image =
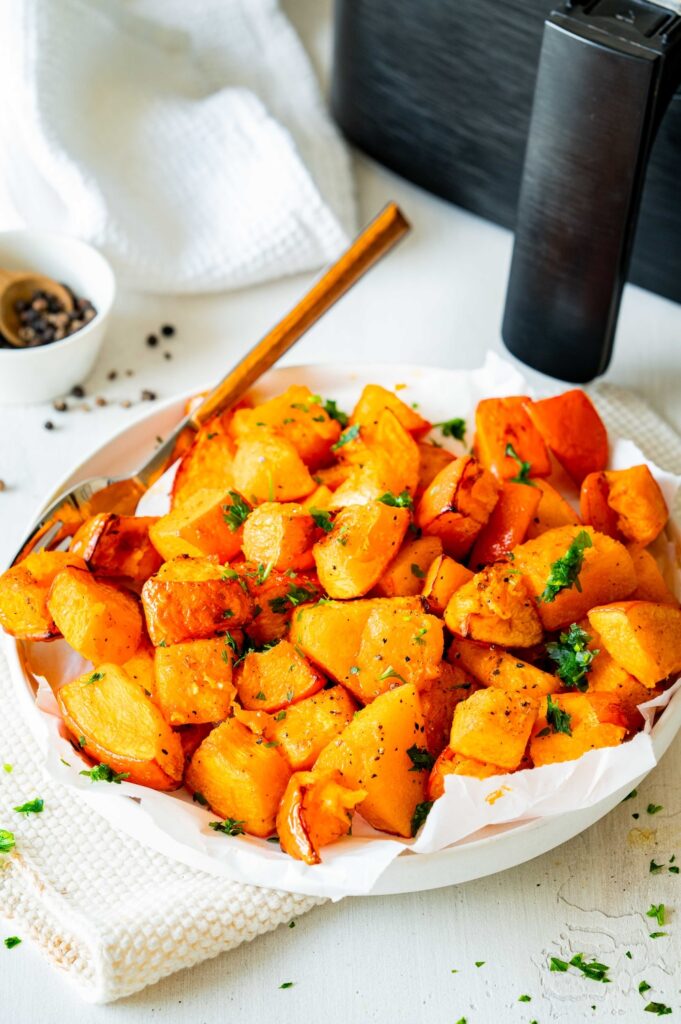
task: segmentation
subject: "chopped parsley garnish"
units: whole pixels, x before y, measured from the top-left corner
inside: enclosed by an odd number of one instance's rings
[[[227,818],[223,821],[215,821],[209,823],[209,827],[215,831],[230,836],[236,836],[244,834],[243,825],[246,821],[241,821],[231,818]]]
[[[12,773],[13,769],[12,765],[8,763],[4,763],[6,764],[3,764],[3,771],[6,773]]]
[[[518,999],[518,1002],[521,1002],[526,1003],[531,1001],[531,996],[526,994],[522,994]]]
[[[657,813],[663,809],[663,805],[657,805],[653,803],[649,803],[646,808],[648,815],[653,815]]]
[[[564,555],[552,564],[545,588],[537,600],[544,603],[551,603],[562,590],[574,587],[581,593],[579,577],[582,567],[585,550],[593,546],[591,537],[585,530],[581,530],[572,542]]]
[[[478,968],[484,965],[485,965],[485,961],[476,961],[475,964],[476,968]]]
[[[410,568],[412,574],[418,579],[425,579],[426,574],[417,563],[411,563]]]
[[[638,992],[641,994],[643,994],[651,989],[651,985],[647,981],[643,980],[639,983]]]
[[[428,632],[428,627],[421,627],[415,634],[413,638],[413,642],[421,646],[425,646],[426,642],[423,638]]]
[[[223,610],[222,617],[226,619],[232,618],[234,615],[234,613],[232,609],[227,608]]]
[[[289,606],[296,607],[304,602],[309,601],[317,597],[318,590],[312,585],[309,587],[292,583],[289,586],[287,594],[278,596],[269,601],[269,605],[273,612],[277,614],[283,614],[287,611]]]
[[[624,802],[633,798],[637,796],[638,794],[637,788],[632,790],[623,798],[622,802]]]
[[[208,802],[204,795],[199,791],[195,791],[192,795],[192,801],[204,807],[208,807]]]
[[[661,871],[664,865],[656,863],[652,858],[649,865],[649,873],[656,873]]]
[[[388,666],[378,677],[378,681],[383,681],[390,678],[395,678],[399,680],[403,683],[407,682],[402,675],[399,674],[392,666]]]
[[[90,685],[95,683],[99,681],[104,678],[104,673],[95,671],[89,676],[84,685]]]
[[[224,635],[224,640],[226,645],[231,648],[234,653],[238,653],[238,647],[237,642],[233,635],[228,631]],[[223,650],[223,660],[228,660],[224,658],[225,653],[227,652]]]
[[[547,705],[546,718],[549,725],[552,729],[554,733],[563,733],[567,735],[572,735],[571,728],[571,718],[570,714],[564,711],[553,699],[550,693],[547,697]]]
[[[286,981],[288,982],[284,982],[278,987],[281,989],[288,989],[292,987],[293,987],[294,983],[291,981]]]
[[[665,923],[665,905],[661,903],[657,905],[651,904],[650,908],[646,911],[646,916],[656,919],[658,925],[663,926]]]
[[[391,492],[386,492],[378,498],[380,502],[389,506],[410,509],[413,507],[413,501],[411,496],[405,488],[399,495],[395,495]]]
[[[660,937],[665,937],[668,933],[664,931],[654,931],[649,934],[649,938],[656,939]]]
[[[588,645],[592,639],[587,632],[574,622],[567,632],[562,632],[557,642],[547,643],[546,648],[547,654],[557,665],[556,673],[566,687],[575,688],[582,692],[586,692],[588,685],[586,675],[590,668],[594,658],[600,652],[588,650]]]
[[[15,848],[15,839],[14,835],[10,830],[0,829],[0,853],[8,853]]]
[[[333,528],[333,523],[330,515],[328,512],[315,508],[310,508],[309,512],[317,527],[322,529],[325,533],[329,533]]]
[[[228,494],[232,500],[231,504],[227,503],[222,506],[224,520],[227,524],[232,532],[236,532],[243,524],[252,510],[252,506],[237,492],[229,489]]]
[[[341,435],[337,442],[332,446],[332,450],[336,451],[355,440],[359,437],[360,431],[360,424],[354,424],[354,425],[346,429]]]
[[[425,801],[417,804],[412,817],[411,826],[412,835],[415,836],[421,827],[425,822],[433,805],[433,801]]]
[[[586,977],[592,980],[607,983],[611,981],[607,976],[609,970],[609,966],[596,961],[588,962],[584,960],[584,955],[580,953],[576,955],[569,961],[570,965],[581,971]]]
[[[274,715],[274,721],[281,721],[285,719],[286,719],[287,714],[286,710],[282,710],[280,711]]]
[[[441,429],[443,436],[455,438],[460,441],[464,441],[466,430],[466,423],[465,419],[456,417],[449,420],[434,423],[432,427],[437,427]]]
[[[266,748],[275,748],[280,746],[280,742],[272,740],[265,743],[264,746]]]
[[[229,566],[224,566],[221,571],[221,579],[224,581],[239,578],[239,574],[234,569]]]
[[[569,968],[569,964],[565,961],[557,957],[551,956],[549,963],[549,968],[551,972],[567,972]]]
[[[257,570],[255,574],[255,580],[256,584],[261,585],[265,583],[269,577],[273,567],[273,561],[266,564],[268,565],[258,564]]]
[[[289,928],[290,929],[295,927],[296,926],[296,922],[293,920],[291,921],[290,921],[288,926]]]
[[[85,747],[87,743],[87,740],[85,736],[81,734],[78,738],[78,743],[81,748]]]
[[[530,479],[531,468],[531,463],[520,458],[512,444],[508,443],[505,449],[505,455],[515,461],[518,466],[518,474],[514,477],[510,478],[510,482],[528,485],[529,486],[536,486],[534,482]]]
[[[19,945],[22,941],[19,937],[15,936],[11,936],[4,939],[4,944],[7,949],[12,949]]]
[[[21,805],[16,806],[13,808],[15,812],[22,813],[28,816],[30,814],[36,814],[41,813],[44,809],[44,800],[40,798],[36,798]]]
[[[672,1013],[672,1009],[671,1007],[659,1002],[650,1002],[644,1007],[644,1011],[654,1013],[659,1016],[668,1015]]]
[[[262,701],[267,699],[265,693],[261,690],[255,694],[255,699],[260,700]]]
[[[333,419],[340,423],[341,427],[345,428],[347,426],[349,418],[347,414],[339,409],[335,400],[327,399],[323,404],[323,409],[331,419]]]
[[[413,771],[431,771],[435,760],[426,748],[414,745],[407,750],[407,754],[412,762],[412,767],[408,770]]]
[[[82,770],[79,774],[90,778],[92,782],[96,782],[101,781],[111,783],[120,784],[122,780],[128,778],[130,773],[125,772],[121,773],[116,773],[108,764],[102,763],[89,770]]]

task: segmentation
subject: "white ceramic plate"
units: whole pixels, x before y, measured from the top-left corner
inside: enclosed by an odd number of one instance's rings
[[[605,800],[586,809],[528,821],[490,827],[440,852],[429,854],[404,853],[391,864],[372,889],[372,895],[418,891],[459,883],[493,874],[534,858],[581,833],[615,807],[635,783],[631,782]],[[407,402],[417,400],[431,420],[471,414],[478,396],[472,393],[469,408],[452,408],[447,396],[461,391],[462,374],[456,371],[398,364],[366,364],[358,368],[341,365],[289,367],[269,372],[253,392],[262,397],[274,396],[292,383],[307,384],[313,392],[337,399],[341,408],[350,408],[364,383],[375,382],[390,387],[408,385],[399,395]],[[185,396],[158,407],[142,420],[123,430],[73,470],[48,497],[42,507],[69,486],[88,477],[101,474],[124,475],[130,473],[154,449],[156,437],[165,435],[183,414]],[[42,713],[34,706],[32,681],[22,667],[21,644],[8,640],[6,647],[16,687],[24,705],[29,724],[39,738],[42,734]],[[106,801],[97,800],[96,809],[116,826],[135,837],[140,833],[140,810],[134,799],[114,798]],[[654,727],[652,736],[655,754],[658,762],[681,726],[681,690],[677,691]],[[180,842],[158,829],[151,837],[145,822],[146,841],[165,854],[190,864],[197,863],[196,850],[187,851]],[[225,875],[224,866],[204,856],[201,861],[202,869]],[[514,393],[515,380],[508,377],[499,383],[499,394]]]

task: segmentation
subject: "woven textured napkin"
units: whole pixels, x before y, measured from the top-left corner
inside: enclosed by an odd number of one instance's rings
[[[296,917],[324,900],[235,883],[178,864],[118,832],[68,788],[57,784],[43,772],[39,750],[27,727],[4,658],[0,654],[0,761],[14,765],[11,774],[0,771],[0,827],[10,827],[18,839],[15,853],[4,858],[0,871],[0,907],[43,949],[49,960],[74,982],[83,998],[93,1002],[108,1002],[133,993],[171,973],[214,956]],[[681,474],[681,439],[635,395],[603,384],[592,391],[609,429],[635,440],[644,453],[664,468]],[[45,811],[39,816],[21,817],[10,808],[36,796],[45,799]]]

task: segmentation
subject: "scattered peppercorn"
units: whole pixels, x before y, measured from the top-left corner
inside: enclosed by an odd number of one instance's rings
[[[111,370],[107,375],[107,379],[111,381],[115,380],[117,378],[118,374],[116,370]]]
[[[68,407],[67,403],[63,400],[54,400],[53,405],[54,409],[58,412],[63,412],[67,411]]]
[[[74,308],[68,310],[55,295],[45,290],[35,290],[29,299],[17,300],[14,304],[14,309],[18,322],[17,336],[25,347],[35,347],[62,340],[80,330],[96,316],[96,310],[89,300],[76,297],[72,290],[64,286],[71,296]]]
[[[158,344],[158,337],[152,333],[147,336],[146,340],[146,344],[150,347],[156,347]]]
[[[164,324],[161,328],[161,334],[165,337],[171,337],[175,334],[176,330],[174,326],[169,324]]]
[[[44,429],[49,430],[51,430],[50,431],[54,429],[54,424],[52,421],[48,420],[44,422]]]
[[[164,357],[167,361],[168,360],[172,359],[172,353],[167,351],[165,352],[164,353]]]
[[[95,399],[95,404],[98,406],[102,407],[107,405],[108,404],[107,399],[102,396],[97,396]]]
[[[148,389],[144,389],[141,393],[141,400],[146,401],[154,401],[157,397],[156,393]]]
[[[75,385],[71,390],[71,395],[76,398],[81,398],[85,397],[86,392],[82,385]]]

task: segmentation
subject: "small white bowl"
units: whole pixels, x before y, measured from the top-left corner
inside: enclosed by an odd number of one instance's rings
[[[64,235],[27,229],[0,232],[0,267],[12,270],[29,270],[41,273],[69,286],[77,296],[89,299],[96,309],[96,316],[80,330],[63,340],[32,348],[18,349],[0,348],[0,404],[39,403],[67,393],[73,386],[85,380],[93,368],[103,342],[115,293],[115,278],[109,263],[96,249],[86,243]]]

